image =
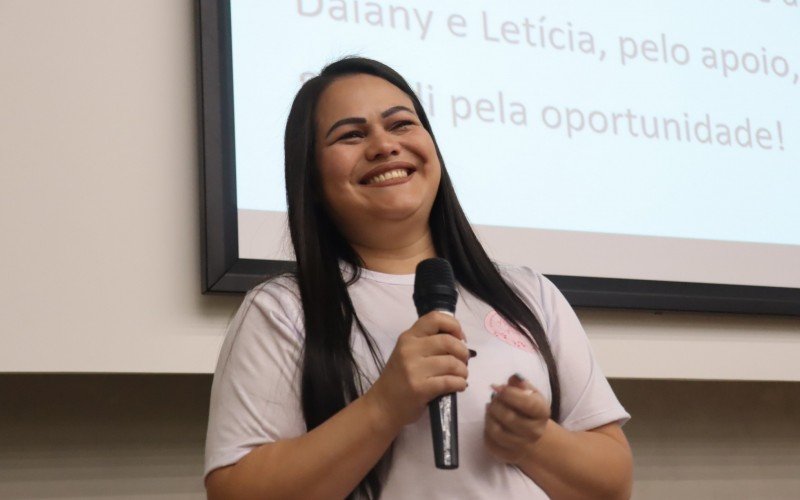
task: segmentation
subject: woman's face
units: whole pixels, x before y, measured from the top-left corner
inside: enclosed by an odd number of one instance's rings
[[[422,125],[408,96],[398,88],[383,79],[370,75],[358,74],[340,78],[330,84],[320,97],[316,111],[316,156],[324,201],[338,227],[351,241],[378,225],[404,221],[417,222],[426,228],[441,176],[441,168],[432,138]]]

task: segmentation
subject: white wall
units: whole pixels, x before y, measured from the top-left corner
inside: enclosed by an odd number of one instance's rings
[[[101,372],[212,372],[222,332],[239,299],[235,297],[207,297],[200,294],[200,242],[198,142],[195,79],[193,2],[187,1],[18,1],[0,2],[0,133],[2,258],[0,262],[3,347],[0,351],[0,371]]]
[[[210,373],[213,369],[223,330],[239,298],[200,295],[199,183],[193,3],[189,1],[115,1],[85,0],[65,2],[6,0],[0,4],[0,69],[0,128],[2,179],[0,186],[0,232],[2,239],[0,309],[3,319],[3,347],[0,351],[0,372],[169,372]],[[615,377],[776,380],[800,380],[800,318],[787,318],[614,311],[580,311],[606,374]]]
[[[211,373],[224,327],[241,298],[200,295],[197,126],[195,96],[193,3],[189,0],[74,0],[69,2],[4,0],[0,2],[0,244],[0,317],[0,372]],[[54,376],[55,386],[68,394],[89,390],[68,412],[48,412],[47,400],[22,392],[15,397],[28,404],[0,405],[0,498],[196,498],[202,496],[199,475],[208,376],[195,387],[194,411],[175,420],[178,406],[169,395],[152,396],[154,389],[184,390],[175,377],[154,385],[121,386],[119,399],[134,395],[130,414],[98,422],[95,409],[120,403],[107,392],[90,390],[99,376],[83,376],[65,386],[64,376]],[[766,421],[758,418],[765,401],[753,401],[761,392],[733,383],[717,386],[694,383],[639,381],[628,393],[640,430],[631,437],[637,459],[637,490],[642,498],[696,498],[748,496],[759,489],[778,499],[796,491],[798,472],[796,384],[766,385],[774,394]],[[800,318],[588,310],[580,312],[605,372],[612,377],[657,378],[800,380]],[[695,406],[676,424],[663,409],[689,402]],[[713,399],[722,386],[736,398],[733,403]],[[14,388],[17,375],[3,375],[0,382]],[[649,400],[666,406],[636,409]],[[184,416],[192,433],[180,431]],[[747,484],[738,491],[729,484]]]

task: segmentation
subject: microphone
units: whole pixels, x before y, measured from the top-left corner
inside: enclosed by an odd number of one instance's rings
[[[430,258],[420,262],[416,269],[413,298],[419,317],[435,310],[454,315],[458,295],[455,286],[455,280],[452,268],[447,260],[440,258]],[[434,398],[429,404],[429,410],[436,467],[440,469],[458,469],[458,437],[457,414],[457,400],[455,392]]]

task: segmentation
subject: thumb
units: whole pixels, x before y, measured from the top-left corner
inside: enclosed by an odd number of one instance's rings
[[[509,377],[508,381],[508,385],[522,389],[535,390],[534,386],[529,382],[521,375],[518,373],[514,373]]]

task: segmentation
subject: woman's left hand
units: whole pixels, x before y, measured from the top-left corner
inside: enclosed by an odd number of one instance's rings
[[[484,432],[484,440],[488,450],[494,457],[506,463],[518,464],[531,454],[532,449],[542,435],[550,417],[550,407],[544,397],[527,381],[515,374],[509,377],[507,384],[494,386],[495,394],[486,409]]]

